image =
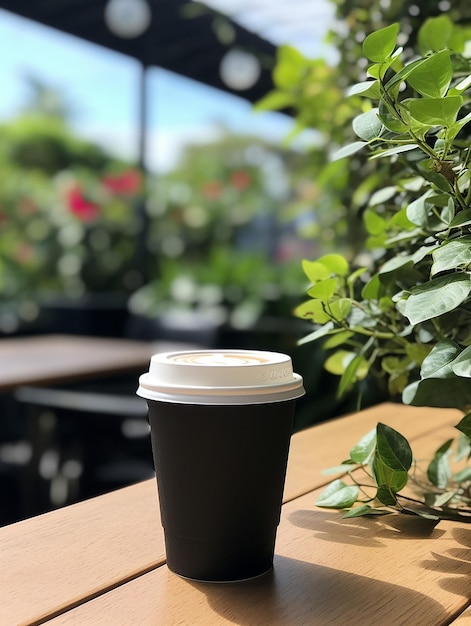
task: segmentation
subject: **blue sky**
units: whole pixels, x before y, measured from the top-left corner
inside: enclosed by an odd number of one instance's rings
[[[28,92],[24,76],[30,75],[41,79],[44,83],[60,90],[74,112],[72,124],[80,134],[96,141],[125,157],[134,158],[136,154],[137,136],[136,131],[139,64],[132,59],[0,10],[0,78],[3,89],[0,98],[0,122],[16,115],[27,100]],[[149,117],[148,164],[152,169],[164,171],[175,164],[182,146],[189,141],[203,141],[216,135],[219,122],[237,132],[253,133],[281,141],[291,128],[292,121],[276,113],[255,114],[248,102],[158,68],[152,68],[149,75]]]

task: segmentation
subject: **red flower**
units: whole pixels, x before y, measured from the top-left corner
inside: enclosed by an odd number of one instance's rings
[[[142,183],[140,171],[134,170],[130,170],[118,175],[107,175],[103,177],[101,181],[104,187],[109,191],[117,195],[132,195],[137,194],[141,189]]]
[[[96,218],[99,213],[99,207],[85,199],[80,188],[77,184],[68,191],[68,205],[71,212],[83,221],[90,221]]]
[[[243,191],[247,189],[250,185],[252,181],[251,182],[251,177],[247,172],[243,171],[236,171],[232,173],[230,180],[233,187],[239,191]]]

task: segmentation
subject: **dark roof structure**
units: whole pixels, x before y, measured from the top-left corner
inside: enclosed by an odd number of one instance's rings
[[[0,8],[15,14],[137,59],[146,67],[158,66],[208,85],[242,97],[252,102],[257,101],[273,87],[271,75],[275,59],[276,47],[256,34],[248,31],[230,19],[214,12],[211,8],[189,0],[146,0],[151,12],[150,24],[142,34],[133,38],[124,38],[112,33],[105,20],[105,11],[108,0],[0,0]],[[259,78],[253,86],[240,90],[232,88],[223,81],[220,74],[220,62],[231,47],[253,54],[259,60],[261,70]],[[230,33],[230,42],[224,43],[221,32]]]

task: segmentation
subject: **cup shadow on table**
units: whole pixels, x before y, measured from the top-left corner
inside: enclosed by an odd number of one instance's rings
[[[383,582],[359,575],[282,556],[275,556],[274,570],[254,580],[238,583],[215,584],[190,582],[198,591],[204,594],[210,607],[227,622],[243,626],[270,624],[278,626],[291,626],[296,623],[323,626],[353,623],[367,623],[372,614],[376,615],[383,626],[395,626],[399,623],[436,624],[444,622],[447,615],[443,607],[432,598],[398,585]],[[380,596],[389,608],[379,614],[375,608],[371,609],[371,601]],[[414,616],[409,612],[418,606],[418,613]],[[426,616],[426,621],[421,621],[419,616]]]
[[[337,543],[374,548],[385,547],[384,541],[393,539],[401,541],[434,539],[434,542],[445,534],[446,530],[414,516],[400,515],[382,516],[378,518],[367,517],[344,519],[337,513],[315,510],[296,510],[290,516],[290,522],[299,527],[314,531],[316,539]],[[454,575],[440,579],[439,584],[445,591],[471,599],[471,529],[461,526],[450,531],[457,547],[450,548],[444,553],[440,553],[436,550],[429,551],[424,543],[424,553],[430,557],[418,563],[422,568]],[[441,545],[435,542],[433,547]]]

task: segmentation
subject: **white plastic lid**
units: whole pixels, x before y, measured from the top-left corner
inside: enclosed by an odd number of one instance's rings
[[[293,372],[291,357],[287,355],[275,352],[248,350],[195,350],[162,353],[152,356],[149,371],[140,377],[137,395],[150,400],[178,403],[231,405],[238,404],[257,404],[284,401],[300,397],[305,394],[302,377]]]

